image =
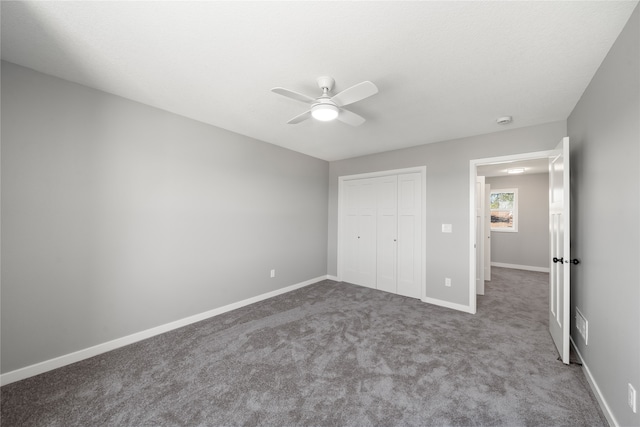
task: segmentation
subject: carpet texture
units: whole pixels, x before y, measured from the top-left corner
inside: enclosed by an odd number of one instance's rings
[[[255,304],[102,355],[1,388],[1,426],[149,426],[182,425],[363,426],[367,425],[466,426],[607,426],[579,366],[559,363],[547,326],[548,274],[493,268],[493,280],[486,285],[486,295],[478,298],[478,314],[470,315],[411,299],[354,285],[325,281]]]

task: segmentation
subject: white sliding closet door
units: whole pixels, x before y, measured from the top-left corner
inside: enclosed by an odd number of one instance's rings
[[[397,209],[398,177],[394,175],[377,179],[377,194],[378,198],[377,221],[377,289],[383,290],[388,292],[397,293],[397,239],[398,235],[397,218]]]
[[[398,175],[398,254],[397,293],[408,297],[421,298],[421,242],[422,228],[421,177],[419,173]]]

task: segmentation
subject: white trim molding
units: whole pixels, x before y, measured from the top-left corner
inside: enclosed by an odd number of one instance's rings
[[[469,305],[464,305],[447,301],[434,298],[427,297],[423,297],[422,300],[423,302],[455,310],[471,314],[475,314],[475,310]]]
[[[550,269],[547,267],[528,266],[524,265],[511,264],[507,263],[491,262],[491,267],[498,267],[514,269],[530,271],[538,272],[542,272],[549,273]]]
[[[0,375],[0,385],[5,385],[37,375],[87,359],[91,357],[135,343],[209,318],[261,301],[286,293],[302,288],[329,278],[325,275],[253,297],[181,319],[103,343],[71,353],[8,372]]]
[[[582,369],[589,384],[599,404],[600,408],[605,416],[610,426],[619,427],[620,425],[617,421],[613,413],[591,373],[586,363],[572,337],[570,337],[571,343],[579,359],[582,364]]]

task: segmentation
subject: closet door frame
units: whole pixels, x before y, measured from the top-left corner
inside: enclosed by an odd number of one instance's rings
[[[374,172],[342,176],[338,177],[338,214],[337,241],[338,245],[337,250],[337,277],[339,281],[343,281],[343,256],[344,254],[343,241],[344,199],[344,185],[346,181],[382,177],[393,175],[399,175],[413,173],[420,173],[421,185],[421,216],[420,220],[422,227],[420,238],[421,246],[421,277],[420,281],[421,293],[421,300],[425,302],[426,296],[426,193],[426,166],[415,167]]]

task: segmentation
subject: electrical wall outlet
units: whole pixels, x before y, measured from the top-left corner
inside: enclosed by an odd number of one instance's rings
[[[445,286],[447,287],[451,287],[451,278],[445,278]]]
[[[270,278],[274,278],[276,274],[276,270],[275,269],[271,269],[270,274]]]
[[[636,391],[634,387],[633,387],[631,383],[628,383],[628,404],[632,411],[635,413],[637,412],[637,400]]]

